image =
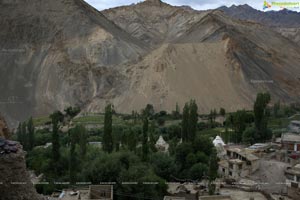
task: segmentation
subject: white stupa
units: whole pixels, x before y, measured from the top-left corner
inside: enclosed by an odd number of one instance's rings
[[[164,140],[162,136],[160,136],[155,145],[156,148],[160,151],[164,152],[168,152],[169,146],[169,144]]]
[[[218,146],[219,146],[219,144],[223,146],[225,145],[225,144],[221,137],[220,136],[216,136],[216,137],[213,141],[213,143],[215,147]]]

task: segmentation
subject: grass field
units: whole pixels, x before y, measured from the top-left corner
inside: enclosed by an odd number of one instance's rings
[[[86,115],[88,116],[84,116],[78,117],[73,119],[73,122],[77,124],[104,124],[104,115]],[[117,116],[113,116],[113,124],[121,124],[125,123],[123,119],[122,118]]]
[[[39,126],[43,125],[48,122],[51,122],[51,120],[49,116],[42,116],[44,117],[33,118],[34,127],[35,126]]]

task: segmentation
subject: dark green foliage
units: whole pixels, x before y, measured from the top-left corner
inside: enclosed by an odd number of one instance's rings
[[[17,139],[22,145],[23,143],[22,139],[23,141],[22,129],[22,123],[19,123],[16,134],[17,135]]]
[[[77,130],[74,130],[74,129],[70,131],[71,142],[70,143],[70,151],[69,166],[69,170],[70,182],[73,186],[75,184],[76,180],[76,165],[77,167],[76,160],[76,156],[77,156],[75,151],[76,147],[77,139],[78,139]]]
[[[113,150],[113,146],[112,129],[112,105],[110,104],[106,106],[105,111],[104,127],[103,144],[103,150],[109,153],[111,153]]]
[[[188,139],[189,141],[193,141],[195,138],[197,129],[198,117],[198,108],[196,103],[195,100],[191,100],[190,102],[189,109],[190,113],[189,113],[188,130]]]
[[[190,110],[189,112],[189,107],[188,103],[186,103],[183,109],[182,124],[182,137],[183,141],[186,141],[184,142],[188,141],[188,137],[189,121],[189,116]]]
[[[177,169],[176,168],[175,161],[173,157],[171,157],[164,153],[156,152],[158,153],[153,154],[150,159],[150,162],[154,169],[154,172],[159,176],[163,178],[168,181],[171,181],[172,179],[172,175],[176,175],[173,173],[175,173]]]
[[[142,146],[142,159],[143,161],[147,161],[149,152],[148,139],[148,118],[146,118],[144,119],[143,130]]]
[[[266,110],[267,106],[271,99],[269,93],[259,93],[257,96],[254,106],[255,125],[256,131],[260,138],[260,141],[265,141],[270,138],[268,138],[268,129],[267,131],[268,115],[266,114]]]
[[[216,109],[212,109],[214,110],[211,110],[209,116],[209,120],[211,128],[213,127],[213,125],[215,122],[217,116],[217,112]]]
[[[203,179],[205,174],[207,173],[208,169],[207,165],[203,163],[199,163],[195,164],[190,168],[189,173],[189,178],[193,180],[199,180],[199,181]]]
[[[137,140],[137,136],[135,132],[131,129],[130,128],[128,135],[127,143],[128,145],[128,149],[131,151],[136,152]]]
[[[236,135],[236,138],[234,138],[236,144],[242,141],[242,135],[247,126],[247,112],[244,110],[238,110],[233,116],[233,127],[235,131]]]
[[[256,130],[254,127],[248,127],[243,133],[243,139],[242,137],[243,143],[247,144],[251,144],[251,145],[255,143],[255,142],[259,140]]]
[[[184,170],[182,169],[187,168],[187,164],[186,160],[188,155],[192,152],[193,152],[193,150],[192,146],[188,143],[183,143],[179,145],[178,145],[175,151],[175,161],[177,165],[178,165],[180,170]]]
[[[27,150],[28,150],[28,145],[29,147],[28,143],[28,139],[27,135],[28,137],[27,133],[28,134],[27,130],[27,126],[26,122],[24,122],[22,123],[21,132],[21,144],[22,144],[24,149]]]
[[[165,119],[162,117],[158,117],[157,119],[157,123],[159,126],[163,126],[165,123]]]
[[[168,127],[167,128],[167,133],[170,139],[171,138],[175,138],[180,139],[181,137],[181,127],[178,125],[172,125]]]
[[[72,106],[69,107],[64,110],[67,116],[72,117],[70,118],[74,118],[76,115],[80,113],[80,108],[78,107],[70,107]]]
[[[35,132],[35,145],[37,146],[46,145],[44,144],[48,143],[52,142],[52,133],[50,131],[46,130],[38,130],[36,131]]]
[[[145,108],[145,109],[142,110],[142,113],[143,117],[148,117],[146,118],[152,117],[155,113],[153,105],[149,104],[147,104]]]
[[[193,141],[195,137],[197,129],[198,117],[198,108],[196,103],[195,100],[191,100],[190,102],[185,104],[183,111],[182,122],[182,138],[184,142],[191,141]]]
[[[178,103],[176,103],[175,111],[172,112],[172,116],[174,120],[175,119],[176,121],[176,119],[180,119],[180,109]]]
[[[220,108],[219,114],[222,116],[225,116],[226,112],[224,108]]]
[[[212,148],[212,151],[210,155],[209,164],[209,170],[208,174],[209,178],[210,181],[214,181],[217,177],[218,175],[217,170],[218,172],[218,162],[217,153],[215,148]]]
[[[63,121],[63,116],[60,111],[55,111],[50,117],[52,120],[52,158],[55,163],[57,163],[59,161],[60,157],[60,147],[59,130],[59,122]]]
[[[275,103],[273,109],[274,117],[279,117],[280,113],[279,113],[281,108],[280,101],[279,101]]]
[[[35,144],[35,129],[33,124],[33,120],[32,117],[31,117],[28,122],[27,124],[28,134],[28,150],[32,150]]]
[[[195,153],[198,152],[203,152],[207,155],[210,155],[212,152],[212,150],[214,147],[211,140],[208,137],[204,136],[200,136],[198,137],[197,137],[194,141],[192,145]]]

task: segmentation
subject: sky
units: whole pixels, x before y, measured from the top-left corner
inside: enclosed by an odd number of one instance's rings
[[[262,10],[264,0],[161,0],[164,2],[173,5],[181,6],[182,5],[187,5],[192,7],[193,9],[200,10],[214,9],[219,7],[222,6],[240,5],[247,4],[254,8],[258,10]],[[141,0],[84,0],[87,2],[91,5],[99,10],[103,10],[105,9],[123,5],[129,5],[133,3],[137,3],[143,1]]]

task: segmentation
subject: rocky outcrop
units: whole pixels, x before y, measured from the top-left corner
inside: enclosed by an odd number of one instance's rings
[[[20,144],[16,144],[15,149],[12,151],[1,152],[0,157],[0,197],[1,200],[41,200],[44,198],[37,194],[30,180],[29,174],[26,170],[25,159],[25,154]],[[12,147],[14,143],[10,141],[6,141],[10,144],[5,144]]]
[[[0,115],[0,138],[7,139],[10,137],[10,132],[7,124],[4,118]]]

